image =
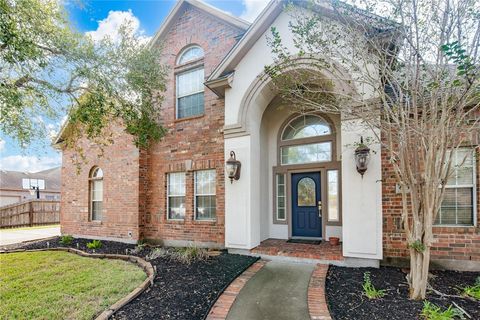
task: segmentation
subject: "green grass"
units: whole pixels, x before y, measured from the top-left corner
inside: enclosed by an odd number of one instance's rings
[[[0,319],[91,319],[137,287],[146,277],[145,273],[135,265],[125,261],[117,260],[88,258],[65,252],[47,251],[49,252],[27,252],[4,254],[0,254]]]

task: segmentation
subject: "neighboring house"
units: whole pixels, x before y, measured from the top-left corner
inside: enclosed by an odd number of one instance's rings
[[[61,223],[62,233],[95,238],[134,242],[140,239],[158,240],[167,245],[185,245],[191,242],[200,245],[240,250],[252,249],[268,238],[288,239],[293,237],[320,238],[339,237],[343,244],[343,256],[355,265],[378,265],[379,261],[408,256],[405,241],[400,225],[401,203],[391,168],[378,144],[369,146],[374,150],[367,171],[363,177],[356,170],[353,144],[373,134],[361,127],[358,121],[333,115],[314,113],[300,115],[285,106],[262,74],[265,66],[274,62],[266,39],[273,25],[283,35],[288,34],[289,15],[283,11],[284,1],[272,1],[252,25],[198,1],[184,0],[178,2],[152,41],[152,45],[163,45],[161,61],[170,67],[165,98],[161,106],[162,122],[169,131],[163,139],[146,150],[139,151],[132,143],[133,139],[121,127],[112,125],[115,143],[105,148],[103,157],[98,158],[99,149],[84,138],[79,144],[87,153],[79,173],[71,150],[63,150]],[[457,173],[460,182],[449,185],[436,232],[439,239],[432,251],[433,259],[439,259],[448,264],[454,259],[479,266],[480,260],[480,238],[477,200],[479,196],[478,180],[479,164],[474,154],[474,146],[461,150],[469,159]],[[240,178],[231,183],[225,173],[225,164],[232,150],[241,164]],[[348,92],[356,95],[356,86],[339,83]],[[337,66],[347,78],[350,74],[337,62]],[[61,147],[62,135],[55,142]],[[293,43],[285,42],[294,51]]]
[[[60,190],[61,186],[61,168],[59,167],[33,173],[13,171],[0,170],[0,206],[3,206],[31,199],[37,199],[36,190],[33,195],[31,193],[32,187],[38,187],[40,192],[40,199],[51,200],[60,200],[61,194]]]

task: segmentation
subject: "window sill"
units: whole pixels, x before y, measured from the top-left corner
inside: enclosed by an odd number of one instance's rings
[[[212,225],[217,224],[217,220],[216,219],[206,220],[202,220],[194,219],[193,221],[194,223],[203,224],[207,224]]]
[[[206,115],[204,114],[200,114],[202,115],[197,115],[183,118],[177,119],[174,120],[174,123],[179,123],[191,120],[199,119],[204,117]]]
[[[434,232],[437,232],[441,234],[444,229],[451,230],[455,230],[454,232],[460,233],[462,230],[463,232],[462,233],[473,233],[477,232],[478,228],[478,227],[474,225],[466,226],[468,225],[463,226],[459,225],[434,225],[433,228]]]
[[[185,219],[168,219],[167,217],[166,223],[173,224],[183,224],[185,223]]]

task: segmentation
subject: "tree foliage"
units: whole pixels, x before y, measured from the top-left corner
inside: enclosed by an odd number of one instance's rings
[[[76,146],[76,140],[85,132],[90,139],[103,140],[102,132],[115,119],[121,121],[128,132],[134,136],[137,146],[143,148],[148,146],[151,141],[157,140],[163,135],[164,130],[159,123],[158,107],[153,105],[162,101],[161,93],[165,90],[165,69],[158,61],[159,49],[151,47],[134,34],[132,27],[127,23],[121,27],[119,39],[104,38],[98,42],[72,28],[60,1],[52,0],[0,0],[0,105],[2,110],[0,120],[1,129],[3,133],[14,138],[23,146],[27,146],[35,139],[45,136],[45,130],[37,120],[39,117],[52,119],[57,122],[63,115],[68,114],[70,130],[78,133],[69,135],[66,146]]]
[[[480,39],[480,11],[478,1],[466,0],[394,0],[380,1],[358,0],[354,6],[336,1],[313,1],[304,6],[290,5],[288,12],[292,15],[288,34],[282,35],[274,28],[269,39],[275,63],[265,67],[265,72],[281,96],[300,111],[318,110],[322,112],[339,114],[345,119],[357,119],[376,136],[391,164],[402,195],[402,219],[410,257],[410,298],[425,299],[430,258],[430,249],[434,241],[433,226],[443,199],[447,182],[454,170],[453,153],[463,145],[470,145],[478,131],[480,115],[479,47]],[[294,45],[288,46],[286,39]]]

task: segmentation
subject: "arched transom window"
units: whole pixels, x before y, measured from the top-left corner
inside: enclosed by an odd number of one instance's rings
[[[102,221],[103,196],[103,173],[102,169],[98,167],[95,167],[91,170],[89,179],[90,199],[90,219],[93,221]]]
[[[284,127],[281,135],[280,144],[280,161],[282,165],[299,164],[322,162],[328,162],[333,160],[333,131],[331,125],[323,118],[314,114],[304,114],[291,119]]]
[[[178,119],[192,117],[204,114],[204,73],[203,60],[200,59],[204,57],[203,49],[198,46],[190,46],[183,50],[177,60],[177,65],[179,65],[179,71],[176,75],[176,118]],[[188,62],[189,64],[185,66]]]

